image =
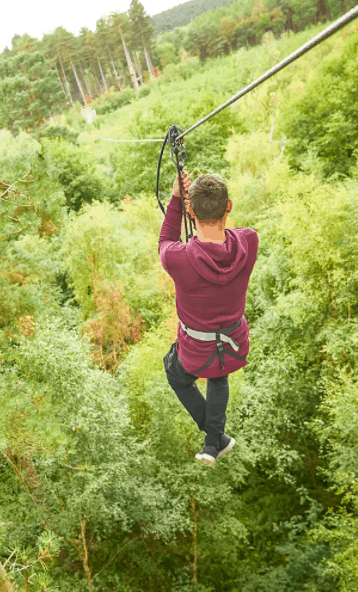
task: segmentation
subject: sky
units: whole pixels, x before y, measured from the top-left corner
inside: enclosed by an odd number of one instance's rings
[[[114,12],[127,12],[130,6],[131,0],[101,0],[97,2],[80,2],[76,0],[64,0],[52,2],[47,0],[8,0],[2,11],[0,22],[0,54],[6,46],[11,50],[12,46],[11,41],[15,34],[22,35],[26,33],[41,40],[43,35],[54,31],[56,27],[60,26],[77,35],[82,27],[86,27],[91,30],[95,30],[97,20]],[[185,2],[187,0],[141,0],[147,15],[151,17],[161,12]]]

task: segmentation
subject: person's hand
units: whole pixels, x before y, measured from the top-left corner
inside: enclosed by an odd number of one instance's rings
[[[189,196],[188,191],[191,184],[191,180],[190,179],[185,171],[181,171],[182,184],[184,201],[189,200]],[[175,180],[173,187],[173,192],[175,196],[180,197],[179,181],[179,177],[178,176]]]

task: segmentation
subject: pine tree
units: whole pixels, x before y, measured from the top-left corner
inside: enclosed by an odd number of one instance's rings
[[[0,122],[11,131],[20,130],[27,131],[41,124],[50,117],[53,110],[64,106],[64,97],[58,83],[58,75],[55,69],[50,67],[50,63],[46,63],[45,58],[39,51],[33,53],[19,52],[7,59],[7,76],[0,80],[0,92],[3,96],[0,106]]]
[[[152,43],[152,37],[155,30],[150,21],[150,17],[146,15],[144,7],[138,0],[132,0],[128,14],[131,30],[131,46],[133,51],[137,52],[139,48],[143,48],[143,54],[141,54],[145,59],[150,74],[153,78],[154,73],[150,58],[150,54]],[[140,75],[141,76],[140,66],[137,60],[137,68]]]

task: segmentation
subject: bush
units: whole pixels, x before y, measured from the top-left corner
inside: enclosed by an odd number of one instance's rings
[[[72,143],[76,143],[79,133],[70,129],[64,125],[51,125],[50,123],[46,123],[35,131],[35,129],[30,135],[38,139],[42,137],[55,138],[62,138]]]
[[[107,179],[97,171],[97,163],[90,151],[92,149],[81,146],[72,145],[65,140],[43,138],[42,143],[44,150],[44,157],[49,177],[61,185],[66,199],[68,208],[79,211],[83,202],[91,202],[95,199],[99,200],[104,198],[106,193],[106,188],[108,184]]]
[[[151,89],[148,85],[144,85],[140,87],[139,92],[139,98],[145,97],[146,96],[150,94],[151,90]]]
[[[120,108],[129,103],[136,98],[136,92],[131,88],[129,87],[124,90],[120,92],[107,96],[104,100],[102,104],[99,102],[93,105],[98,115],[101,115],[112,112]]]
[[[301,94],[285,105],[285,110],[282,117],[282,127],[289,140],[287,150],[290,166],[304,172],[311,172],[307,169],[306,160],[310,153],[316,153],[322,167],[322,175],[325,180],[334,175],[339,177],[352,176],[352,171],[357,163],[357,149],[358,135],[356,123],[358,113],[356,100],[357,88],[356,79],[350,75],[357,69],[358,40],[353,36],[346,43],[344,49],[340,54],[322,62],[315,72],[315,77],[306,86]]]

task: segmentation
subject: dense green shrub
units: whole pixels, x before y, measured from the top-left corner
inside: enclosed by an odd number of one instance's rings
[[[287,148],[290,165],[300,170],[308,171],[306,161],[307,153],[315,153],[321,165],[323,178],[338,177],[342,178],[352,174],[352,169],[357,165],[358,151],[358,131],[356,123],[358,115],[357,95],[358,89],[356,78],[350,75],[358,68],[358,39],[356,35],[352,35],[344,43],[342,51],[334,57],[330,56],[315,70],[313,80],[308,83],[303,93],[284,110],[282,126],[289,140]]]
[[[79,134],[80,133],[70,129],[64,125],[59,125],[47,123],[36,130],[37,131],[30,134],[38,139],[43,137],[54,138],[61,138],[66,140],[72,143],[76,143]]]
[[[96,101],[93,102],[93,107],[98,115],[102,115],[116,110],[132,102],[136,97],[135,90],[129,87],[120,92],[116,92],[110,95],[107,95],[101,104],[96,103]]]
[[[90,203],[94,200],[100,200],[106,198],[106,190],[110,183],[103,174],[100,173],[95,159],[90,148],[74,145],[63,139],[56,138],[52,139],[46,138],[42,138],[41,143],[43,147],[43,155],[44,161],[49,177],[61,185],[65,196],[68,209],[79,211],[83,203]]]
[[[151,87],[147,85],[141,85],[139,89],[139,98],[141,98],[149,95],[151,91]]]

